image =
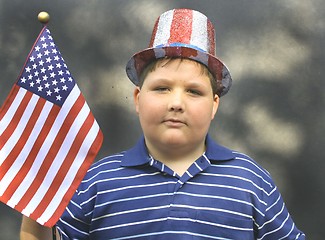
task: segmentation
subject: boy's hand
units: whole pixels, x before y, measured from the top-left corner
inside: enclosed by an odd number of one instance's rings
[[[20,240],[52,240],[52,229],[41,225],[39,224],[35,221],[31,219],[24,216],[23,215],[22,222],[20,233]]]

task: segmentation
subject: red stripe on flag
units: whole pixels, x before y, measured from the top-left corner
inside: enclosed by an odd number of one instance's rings
[[[15,161],[25,145],[25,144],[30,136],[31,133],[39,116],[44,105],[46,101],[45,99],[40,98],[35,106],[34,110],[25,127],[25,128],[16,144],[11,151],[1,166],[0,177],[0,181],[1,181],[3,177]]]
[[[20,88],[19,86],[15,84],[11,90],[11,91],[6,99],[5,103],[4,104],[0,110],[0,122],[4,116],[7,112],[11,105],[11,104],[15,98]]]
[[[55,195],[58,191],[63,181],[75,159],[82,144],[89,131],[93,124],[94,120],[93,114],[89,113],[85,121],[82,126],[79,130],[72,145],[71,146],[68,153],[65,158],[61,166],[56,175],[44,197],[35,210],[30,216],[32,219],[36,219],[40,217]]]
[[[27,91],[23,98],[11,120],[9,124],[6,129],[0,137],[1,140],[0,145],[0,150],[1,150],[12,134],[15,130],[30,100],[33,95],[33,93]]]
[[[49,113],[47,118],[35,142],[22,167],[19,172],[15,177],[6,190],[1,198],[1,201],[6,202],[4,203],[8,202],[16,190],[22,182],[26,176],[34,162],[36,157],[40,150],[42,145],[50,130],[61,108],[56,105],[54,105]]]
[[[40,169],[35,177],[35,180],[28,189],[23,197],[19,202],[15,208],[17,210],[21,212],[27,205],[35,194],[42,183],[50,167],[66,136],[66,134],[69,130],[74,120],[80,111],[85,101],[81,94],[80,95],[66,117],[66,118],[59,130],[46,156],[43,161]]]
[[[70,187],[62,199],[62,200],[57,209],[51,217],[44,225],[45,226],[53,226],[63,213],[70,200],[75,193],[75,188],[76,190],[79,185],[81,180],[83,179],[92,163],[92,161],[95,157],[101,146],[103,141],[103,135],[101,131],[99,130],[95,140],[93,142],[87,154],[85,159],[79,169]]]
[[[169,45],[171,43],[179,42],[183,43],[190,44],[191,37],[192,31],[193,11],[188,11],[180,13],[179,10],[175,10],[173,19],[170,30],[171,29],[172,30],[170,33],[170,37],[168,41]]]

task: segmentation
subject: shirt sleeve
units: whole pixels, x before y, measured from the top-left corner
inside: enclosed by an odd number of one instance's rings
[[[89,219],[78,201],[80,197],[79,195],[78,197],[78,192],[76,192],[68,205],[65,210],[63,214],[59,220],[56,225],[56,227],[59,233],[60,237],[61,240],[76,239],[89,239],[89,225],[90,227]]]
[[[273,191],[271,191],[269,195],[265,197],[267,205],[264,211],[264,217],[259,219],[261,220],[257,222],[257,239],[262,240],[272,240],[276,239],[281,240],[305,240],[305,234],[298,229],[292,219],[286,207],[281,195],[277,189],[277,187],[274,187]]]

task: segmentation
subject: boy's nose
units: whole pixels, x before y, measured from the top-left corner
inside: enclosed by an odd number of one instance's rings
[[[169,111],[182,112],[184,111],[184,106],[185,108],[182,95],[179,93],[173,93],[172,95],[171,93],[169,104]]]

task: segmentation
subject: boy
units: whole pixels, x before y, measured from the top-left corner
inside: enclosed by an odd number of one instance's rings
[[[228,69],[215,55],[214,29],[210,21],[201,13],[187,9],[178,9],[164,12],[156,22],[149,47],[133,56],[127,65],[127,75],[136,86],[134,93],[134,101],[144,136],[132,149],[106,158],[93,164],[57,225],[59,239],[247,239],[305,239],[304,234],[297,229],[284,204],[281,196],[268,173],[250,158],[243,154],[232,151],[215,143],[208,135],[209,126],[217,111],[220,97],[227,93],[231,85],[231,79]],[[49,231],[24,217],[22,226],[21,239],[34,239],[26,237],[29,232],[38,231],[50,235]],[[37,239],[43,239],[39,232]]]

